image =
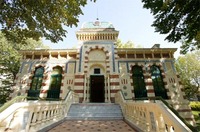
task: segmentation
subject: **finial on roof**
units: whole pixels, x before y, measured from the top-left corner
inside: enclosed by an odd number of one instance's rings
[[[97,9],[97,20],[96,18],[97,22],[99,20],[98,11],[98,6]]]
[[[95,26],[99,26],[100,24],[98,17],[94,23]]]

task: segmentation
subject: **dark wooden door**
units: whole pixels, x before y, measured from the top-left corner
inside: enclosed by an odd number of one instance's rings
[[[95,75],[91,75],[90,78],[90,102],[104,102],[105,100],[105,96],[104,81],[104,76],[102,75],[97,75],[99,76]]]

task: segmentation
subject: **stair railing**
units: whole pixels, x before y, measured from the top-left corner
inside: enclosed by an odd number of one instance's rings
[[[66,117],[70,107],[72,103],[78,103],[79,101],[79,95],[73,91],[71,90],[69,90],[64,99],[63,102],[65,105],[65,109],[63,109],[63,115]]]
[[[76,102],[78,99],[77,95],[73,91],[69,91],[63,101],[32,101],[16,103],[13,104],[1,113],[0,114],[0,131],[4,131],[8,130],[15,131],[39,131],[39,130],[49,126],[50,125],[63,119],[64,119],[65,116],[69,108],[70,104]]]
[[[125,99],[122,91],[120,91],[116,94],[115,99],[117,104],[118,102],[122,108],[123,113],[126,120],[127,120],[136,126],[141,130],[148,131],[168,131],[172,130],[177,131],[187,131],[196,132],[197,130],[191,125],[186,122],[185,123],[183,118],[177,116],[179,112],[174,113],[173,117],[168,111],[172,111],[173,108],[169,108],[170,106],[165,104],[168,104],[165,100],[158,98],[152,99],[154,98],[148,98],[135,100],[129,99]],[[164,111],[162,108],[164,104],[167,108],[168,109]],[[162,104],[158,103],[157,102],[158,99],[160,99]]]
[[[149,100],[155,102],[153,103],[157,103],[159,100],[162,106],[163,105],[167,107],[169,110],[170,108],[170,110],[173,114],[177,116],[178,119],[182,121],[184,125],[185,125],[189,128],[194,132],[195,132],[196,129],[190,124],[182,117],[180,115],[168,102],[161,97],[147,97],[143,98],[135,99],[135,101],[142,100]]]
[[[7,102],[2,106],[0,108],[0,113],[6,109],[13,104],[17,102],[21,102],[26,100],[26,96],[17,96],[11,100]]]

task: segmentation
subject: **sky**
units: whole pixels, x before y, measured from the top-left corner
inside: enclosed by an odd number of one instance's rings
[[[84,7],[82,7],[82,10],[84,14],[79,16],[79,20],[78,27],[66,28],[68,32],[67,36],[64,40],[57,43],[51,43],[50,41],[44,40],[43,41],[44,44],[48,46],[52,49],[65,49],[77,47],[76,31],[78,31],[81,27],[84,22],[95,22],[98,17],[100,21],[104,21],[111,22],[113,25],[115,29],[119,31],[119,34],[118,39],[119,39],[124,43],[128,41],[132,41],[135,46],[140,45],[144,48],[150,48],[155,44],[160,44],[161,49],[162,48],[178,48],[178,50],[175,54],[175,58],[179,55],[179,51],[180,43],[170,43],[166,40],[167,41],[164,40],[166,36],[155,32],[155,28],[151,26],[153,22],[154,19],[152,15],[149,10],[143,8],[143,3],[139,0],[97,0],[95,3],[88,0],[88,4]]]

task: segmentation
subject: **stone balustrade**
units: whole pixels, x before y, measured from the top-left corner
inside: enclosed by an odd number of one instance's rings
[[[136,101],[130,100],[126,100],[124,99],[121,91],[120,91],[116,94],[115,99],[116,103],[119,103],[122,109],[124,116],[125,120],[126,120],[132,124],[136,127],[137,127],[138,131],[142,131],[149,132],[153,131],[156,132],[163,132],[168,131],[172,132],[177,131],[184,131],[191,132],[191,130],[166,106],[161,102],[163,101],[147,100]]]
[[[73,92],[71,90],[65,100],[61,101],[29,101],[25,102],[15,103],[1,113],[0,114],[0,131],[7,131],[5,130],[14,131],[37,131],[42,129],[50,125],[63,119],[66,115],[68,111],[71,104],[77,102],[78,102],[78,96]]]

